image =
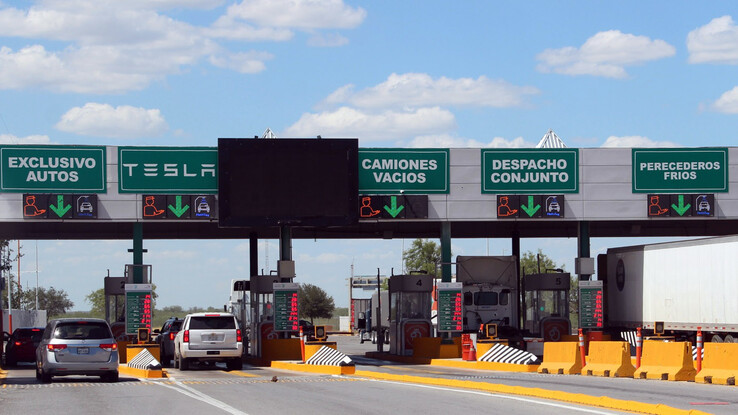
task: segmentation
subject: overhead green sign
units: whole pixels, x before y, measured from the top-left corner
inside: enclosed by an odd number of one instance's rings
[[[564,149],[481,149],[482,193],[578,193],[578,174],[579,170],[578,161],[578,149]]]
[[[0,146],[0,192],[41,192],[70,193],[74,192],[97,193],[106,193],[106,151],[104,146],[20,145]]]
[[[634,149],[632,151],[632,193],[677,192],[728,192],[728,148],[659,149]]]
[[[118,147],[119,193],[156,193],[165,194],[188,193],[200,193],[213,194],[217,193],[217,187],[218,149],[214,147]]]
[[[449,149],[407,149],[371,148],[369,149],[359,149],[359,192],[366,193],[391,194],[395,193],[416,194],[449,193]]]

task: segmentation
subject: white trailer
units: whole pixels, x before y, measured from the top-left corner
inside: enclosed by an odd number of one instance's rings
[[[600,255],[598,269],[606,272],[598,277],[605,282],[606,325],[611,328],[631,328],[641,327],[652,330],[655,322],[664,322],[664,329],[677,336],[693,337],[698,328],[703,329],[705,341],[738,341],[738,302],[735,297],[738,292],[738,236],[729,236],[615,248],[608,249],[606,256]]]

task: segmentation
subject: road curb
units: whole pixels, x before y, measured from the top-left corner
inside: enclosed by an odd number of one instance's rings
[[[271,361],[271,368],[305,372],[310,373],[314,373],[334,375],[353,375],[355,372],[355,366],[339,366],[317,365],[310,365],[302,363],[289,362],[285,361]]]
[[[584,405],[644,414],[661,415],[711,415],[703,411],[678,409],[661,404],[651,404],[611,398],[604,396],[599,397],[582,394],[560,391],[554,391],[545,389],[506,385],[472,381],[422,377],[418,376],[398,375],[368,371],[356,371],[354,376],[372,379],[390,381],[412,383],[468,389],[511,395],[526,396],[550,400],[554,400]]]

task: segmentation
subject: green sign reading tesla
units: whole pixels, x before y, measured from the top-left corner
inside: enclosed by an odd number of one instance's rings
[[[390,194],[395,193],[416,194],[449,193],[449,149],[384,149],[376,148],[374,149],[359,149],[359,191],[363,193],[369,193]]]
[[[578,149],[564,149],[485,149],[481,150],[482,193],[578,193]]]
[[[728,192],[728,148],[659,149],[634,149],[632,151],[632,193],[677,192]]]
[[[218,149],[211,147],[118,147],[119,193],[157,193],[166,194],[189,193],[201,193],[212,194],[217,193],[217,161]]]
[[[9,145],[0,147],[0,191],[7,192],[65,192],[106,193],[106,152],[103,146]]]

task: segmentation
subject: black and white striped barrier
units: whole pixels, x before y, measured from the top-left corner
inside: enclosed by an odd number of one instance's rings
[[[629,342],[631,346],[631,350],[635,350],[636,344],[636,331],[624,331],[620,333],[622,340]],[[697,360],[697,350],[696,346],[692,346],[692,354],[693,360]],[[702,356],[704,359],[704,347],[702,350]]]
[[[323,346],[305,362],[306,364],[313,365],[336,366],[352,366],[355,364],[349,356],[327,346]]]
[[[142,349],[135,357],[128,362],[128,367],[144,370],[161,370],[162,368],[161,363],[146,349]]]
[[[478,361],[526,365],[537,364],[539,359],[534,354],[518,349],[499,343],[497,343],[480,357]]]

